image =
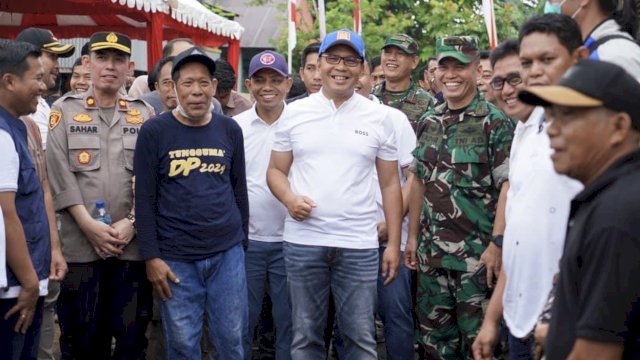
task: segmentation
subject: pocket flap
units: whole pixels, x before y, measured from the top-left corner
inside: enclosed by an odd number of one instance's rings
[[[452,156],[452,164],[478,163],[488,163],[488,158],[487,149],[483,146],[464,146],[462,147],[457,147],[453,149]]]
[[[130,150],[134,150],[135,148],[137,137],[135,136],[123,136],[123,145],[124,149]]]

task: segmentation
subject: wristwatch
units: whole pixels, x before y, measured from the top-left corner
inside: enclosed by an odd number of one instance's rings
[[[491,241],[499,248],[502,248],[503,244],[503,235],[501,234],[499,235],[495,235],[493,236]]]
[[[136,219],[134,214],[130,213],[126,215],[127,220],[131,223],[131,225],[135,228]]]

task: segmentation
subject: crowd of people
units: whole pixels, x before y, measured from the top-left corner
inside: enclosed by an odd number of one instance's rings
[[[542,15],[533,16],[520,26],[518,38],[505,40],[491,51],[483,51],[476,37],[458,33],[436,39],[436,53],[420,66],[420,43],[407,34],[389,34],[381,49],[366,49],[362,36],[347,29],[337,30],[302,50],[299,74],[290,74],[284,56],[270,49],[252,56],[244,82],[249,97],[236,92],[236,72],[225,60],[213,60],[189,39],[171,39],[150,73],[132,80],[131,39],[117,32],[94,33],[73,65],[69,91],[56,99],[46,97],[60,76],[58,58],[74,56],[75,47],[60,43],[49,29],[26,28],[13,40],[0,40],[0,335],[0,350],[7,359],[53,359],[55,321],[59,322],[61,359],[238,359],[265,358],[307,360],[335,357],[346,360],[387,359],[640,359],[640,285],[632,274],[640,272],[640,192],[632,190],[640,180],[640,55],[635,0],[549,0]]]

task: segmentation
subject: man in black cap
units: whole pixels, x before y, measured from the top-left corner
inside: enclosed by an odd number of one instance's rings
[[[135,237],[135,217],[132,186],[133,168],[133,154],[138,132],[143,122],[154,115],[152,108],[141,100],[132,99],[122,94],[121,89],[133,65],[130,60],[131,42],[125,35],[112,32],[97,32],[90,37],[89,56],[82,59],[91,71],[92,85],[88,91],[64,97],[53,106],[49,120],[50,137],[47,158],[50,183],[60,221],[60,236],[63,246],[63,254],[68,263],[69,273],[62,283],[58,306],[61,334],[60,344],[63,358],[87,358],[97,355],[111,354],[111,338],[116,338],[115,357],[141,358],[146,347],[145,331],[148,323],[151,300],[151,288],[146,279],[145,264],[140,260]],[[97,204],[101,199],[112,221],[93,219],[98,215]]]
[[[49,91],[55,87],[57,78],[59,75],[59,65],[58,58],[61,57],[65,58],[73,55],[75,51],[74,45],[63,45],[56,39],[51,31],[44,29],[31,27],[20,32],[16,38],[16,41],[22,41],[32,44],[41,50],[40,60],[42,63],[44,71],[43,81]],[[41,134],[44,149],[46,150],[47,137],[48,133],[48,123],[49,115],[51,110],[49,105],[43,97],[40,96],[37,111],[30,116],[37,124]]]
[[[556,86],[533,86],[524,89],[518,97],[526,103],[545,106],[545,116],[551,122],[548,129],[555,171],[578,180],[586,186],[572,201],[564,250],[560,265],[560,273],[546,347],[547,359],[636,359],[640,351],[640,283],[633,277],[640,272],[640,238],[637,227],[640,222],[640,192],[635,190],[640,179],[640,108],[636,105],[640,93],[640,84],[622,68],[612,63],[582,60],[568,70]]]
[[[161,312],[168,359],[199,359],[203,319],[206,313],[209,326],[208,336],[216,350],[216,357],[232,360],[244,360],[243,340],[248,331],[248,306],[243,245],[248,242],[248,200],[245,171],[243,135],[239,125],[233,119],[212,112],[212,97],[217,85],[214,78],[215,64],[200,48],[194,47],[179,54],[173,61],[172,77],[175,84],[178,106],[173,110],[162,114],[142,126],[135,153],[136,205],[141,258],[146,261],[147,276],[162,301]]]
[[[28,144],[41,179],[50,222],[54,224],[51,228],[52,268],[50,281],[48,285],[48,292],[44,302],[42,326],[40,337],[39,357],[53,358],[54,323],[55,305],[60,292],[60,281],[66,272],[67,265],[62,255],[60,242],[55,224],[55,215],[53,209],[49,186],[47,181],[44,153],[48,132],[48,121],[51,110],[49,104],[44,98],[45,92],[38,99],[38,106],[34,113],[21,117],[27,126],[29,140]],[[49,91],[55,88],[59,74],[59,57],[71,57],[75,51],[75,46],[61,44],[54,36],[50,30],[31,27],[20,32],[15,40],[29,43],[41,50],[40,60],[44,71],[42,80]]]

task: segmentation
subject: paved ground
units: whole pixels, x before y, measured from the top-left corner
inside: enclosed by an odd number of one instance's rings
[[[55,327],[54,340],[54,356],[56,360],[59,360],[61,357],[59,346],[59,327],[56,323]],[[378,355],[379,353],[378,360],[386,360],[386,353],[384,345],[384,341],[378,344]],[[332,356],[328,360],[338,360],[337,358]],[[254,357],[254,359],[259,359],[259,357]],[[156,360],[154,359],[147,359],[150,360]],[[264,358],[260,360],[265,360]]]

